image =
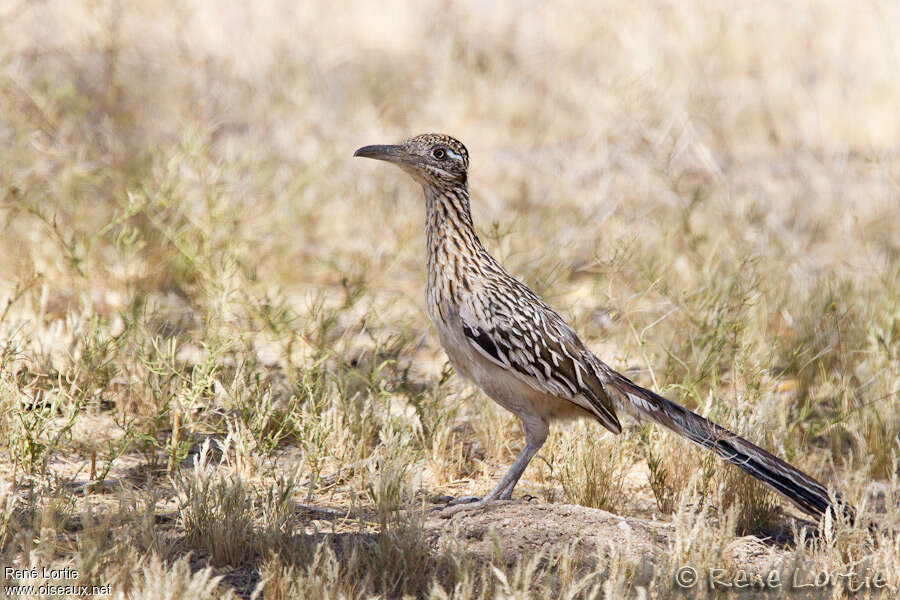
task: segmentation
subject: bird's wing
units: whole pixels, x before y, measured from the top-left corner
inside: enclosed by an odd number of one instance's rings
[[[510,294],[499,295],[505,300],[498,303],[496,294],[478,310],[462,310],[460,315],[463,325],[463,333],[473,348],[497,366],[505,369],[538,391],[571,401],[590,412],[611,432],[620,433],[621,426],[603,382],[590,361],[590,353],[574,332],[560,316],[522,284],[521,288]]]

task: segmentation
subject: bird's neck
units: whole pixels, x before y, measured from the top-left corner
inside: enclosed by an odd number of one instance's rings
[[[433,320],[445,314],[447,307],[461,302],[461,295],[472,288],[472,278],[480,271],[479,265],[486,257],[483,247],[475,232],[470,211],[468,191],[465,187],[455,187],[448,189],[426,188],[426,261],[427,271],[426,294],[429,302],[429,312]]]
[[[465,186],[442,189],[428,186],[425,190],[426,202],[426,236],[430,255],[434,250],[445,249],[455,254],[477,253],[481,248],[481,243],[475,232],[470,209],[469,195]]]

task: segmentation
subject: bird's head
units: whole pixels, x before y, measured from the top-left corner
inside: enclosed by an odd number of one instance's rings
[[[362,147],[355,152],[353,156],[370,158],[395,163],[423,185],[444,189],[467,185],[468,152],[463,144],[450,136],[439,134],[424,134],[409,139],[397,145],[374,145]]]

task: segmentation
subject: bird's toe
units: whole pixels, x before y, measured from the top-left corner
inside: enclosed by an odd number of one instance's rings
[[[442,518],[449,518],[461,512],[474,511],[486,507],[487,501],[483,499],[475,499],[475,501],[464,503],[451,504],[440,510],[439,515]]]
[[[451,499],[449,503],[451,505],[467,504],[476,503],[482,500],[478,496],[463,496],[456,498]]]

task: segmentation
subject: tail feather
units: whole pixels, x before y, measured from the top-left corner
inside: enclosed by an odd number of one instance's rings
[[[827,490],[820,482],[760,447],[695,413],[651,391],[639,386],[620,374],[613,372],[613,386],[628,400],[620,403],[622,409],[640,419],[647,418],[713,452],[786,497],[807,514],[819,518],[832,507],[832,500]],[[840,496],[836,494],[835,498],[844,513],[852,517],[853,509],[840,501]]]

